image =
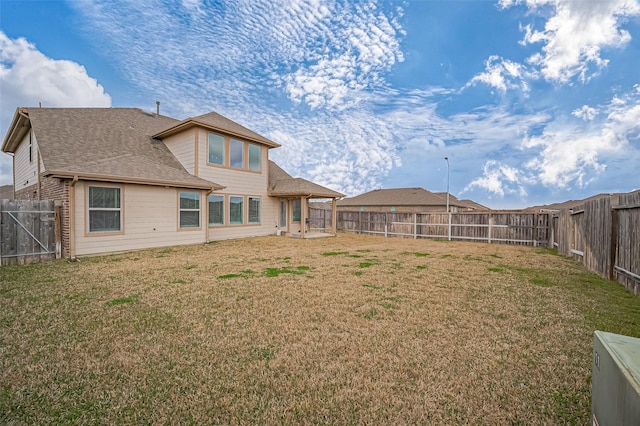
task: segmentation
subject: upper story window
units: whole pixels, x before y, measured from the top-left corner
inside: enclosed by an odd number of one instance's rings
[[[208,164],[228,167],[256,172],[262,171],[262,148],[259,144],[255,144],[213,133],[208,133]]]
[[[248,150],[249,162],[248,166],[249,170],[256,171],[261,171],[261,148],[259,145],[248,143]]]
[[[113,232],[122,231],[121,214],[121,188],[115,187],[89,186],[88,202],[89,224],[89,232]]]
[[[223,136],[213,133],[209,133],[208,142],[208,162],[212,164],[225,165],[225,140]]]
[[[245,142],[235,139],[230,139],[230,167],[239,168],[244,168],[244,148]]]

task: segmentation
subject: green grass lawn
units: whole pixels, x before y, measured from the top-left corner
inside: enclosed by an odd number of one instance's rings
[[[272,237],[239,240],[50,263],[0,268],[0,424],[129,424],[134,423],[267,424],[590,424],[592,342],[594,329],[640,337],[640,299],[619,285],[587,272],[582,266],[545,249],[498,245],[395,239],[340,234],[337,238],[306,240]]]

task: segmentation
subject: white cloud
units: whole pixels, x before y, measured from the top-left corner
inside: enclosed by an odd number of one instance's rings
[[[572,111],[572,115],[585,121],[591,121],[595,118],[598,113],[598,111],[594,108],[588,106],[588,105],[584,105],[580,108],[576,109]]]
[[[535,29],[530,25],[524,26],[525,34],[522,45],[543,43],[541,51],[531,56],[527,61],[538,68],[545,79],[565,83],[577,75],[583,82],[587,81],[596,73],[608,64],[608,60],[601,56],[602,48],[620,48],[629,42],[631,35],[627,30],[621,28],[626,18],[640,15],[640,3],[636,0],[602,0],[586,1],[564,0],[500,0],[499,5],[503,8],[523,4],[530,9],[531,13],[539,13],[545,17],[550,14],[543,29]]]
[[[2,101],[0,108],[0,127],[4,136],[17,107],[26,106],[37,106],[39,102],[48,107],[73,107],[86,106],[107,107],[111,105],[111,98],[96,80],[88,75],[84,67],[72,61],[48,58],[33,45],[23,38],[11,39],[0,30],[0,90]],[[8,184],[12,182],[11,161],[9,156],[0,155],[0,184]]]
[[[110,56],[128,80],[140,85],[145,92],[157,94],[165,112],[178,118],[214,110],[284,145],[280,148],[269,154],[292,174],[310,179],[352,195],[378,185],[380,180],[399,162],[391,126],[379,118],[374,111],[376,99],[385,97],[387,85],[383,77],[395,63],[403,60],[400,43],[403,32],[397,21],[402,12],[399,8],[374,2],[348,1],[341,2],[276,0],[245,0],[212,3],[189,0],[179,5],[149,1],[123,2],[114,7],[111,1],[90,0],[71,3],[86,19],[86,31],[100,39],[96,44],[108,46]],[[185,15],[187,19],[176,19],[175,14]]]
[[[573,184],[579,187],[583,187],[588,184],[592,176],[592,172],[598,173],[605,170],[606,164],[599,159],[603,156],[618,152],[627,147],[630,142],[638,143],[640,139],[640,98],[635,92],[623,97],[615,97],[603,109],[607,110],[608,116],[594,130],[575,127],[562,127],[558,126],[546,129],[541,135],[524,139],[522,148],[539,150],[537,156],[525,165],[536,174],[537,181],[545,185],[563,188]]]
[[[306,103],[313,108],[324,107],[342,109],[357,103],[357,92],[382,82],[382,73],[387,71],[397,62],[401,62],[404,58],[399,46],[399,37],[402,31],[393,18],[376,11],[375,7],[363,4],[350,8],[346,7],[329,11],[324,8],[318,8],[326,13],[313,15],[323,25],[316,27],[312,33],[307,35],[304,45],[315,47],[318,38],[327,41],[321,50],[312,49],[301,51],[301,62],[294,71],[283,78],[285,89],[293,101]]]
[[[45,106],[111,106],[111,98],[96,80],[88,75],[84,67],[72,61],[49,58],[37,50],[35,46],[23,38],[11,39],[0,31],[0,85],[2,93],[2,121],[3,127],[7,125],[17,106],[33,106],[41,102]]]
[[[492,54],[485,62],[485,72],[480,73],[473,77],[467,85],[467,87],[478,83],[483,83],[495,88],[504,94],[508,89],[514,89],[518,88],[527,94],[529,91],[527,80],[536,78],[535,73],[529,70],[523,65],[500,57]]]
[[[527,180],[521,171],[515,168],[495,160],[490,160],[485,163],[482,176],[475,179],[465,187],[464,192],[470,191],[476,188],[482,189],[503,198],[505,194],[517,194],[522,198],[526,197],[527,193],[524,184]]]

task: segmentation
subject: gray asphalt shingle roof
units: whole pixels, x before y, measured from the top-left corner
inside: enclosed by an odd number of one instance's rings
[[[317,198],[340,198],[344,196],[343,194],[301,178],[294,178],[272,161],[269,161],[269,194],[273,196],[279,196],[283,197],[292,196],[311,196]]]
[[[138,181],[142,183],[150,183],[199,188],[222,187],[216,184],[189,174],[162,141],[151,138],[154,134],[173,125],[179,121],[169,117],[147,113],[137,108],[29,108],[27,112],[36,136],[42,159],[47,173],[53,175],[77,175],[89,177],[97,176],[115,181]]]
[[[395,188],[391,189],[378,189],[357,196],[344,199],[338,202],[338,206],[442,206],[446,204],[446,199],[423,188]]]

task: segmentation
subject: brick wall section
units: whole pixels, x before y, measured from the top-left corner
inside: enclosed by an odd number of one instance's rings
[[[15,191],[15,199],[22,200],[39,200],[38,195],[37,184],[36,184],[29,186],[18,191]]]
[[[69,188],[70,181],[51,177],[43,177],[41,180],[41,199],[46,200],[52,200],[56,202],[56,205],[61,205],[61,221],[62,227],[61,231],[62,239],[62,257],[69,257],[70,239],[70,211]]]
[[[62,257],[69,257],[70,239],[70,232],[69,211],[70,207],[69,192],[69,180],[65,180],[51,177],[42,177],[40,185],[40,196],[38,197],[37,183],[33,185],[15,192],[15,199],[46,200],[53,200],[56,204],[61,206],[62,242]]]

